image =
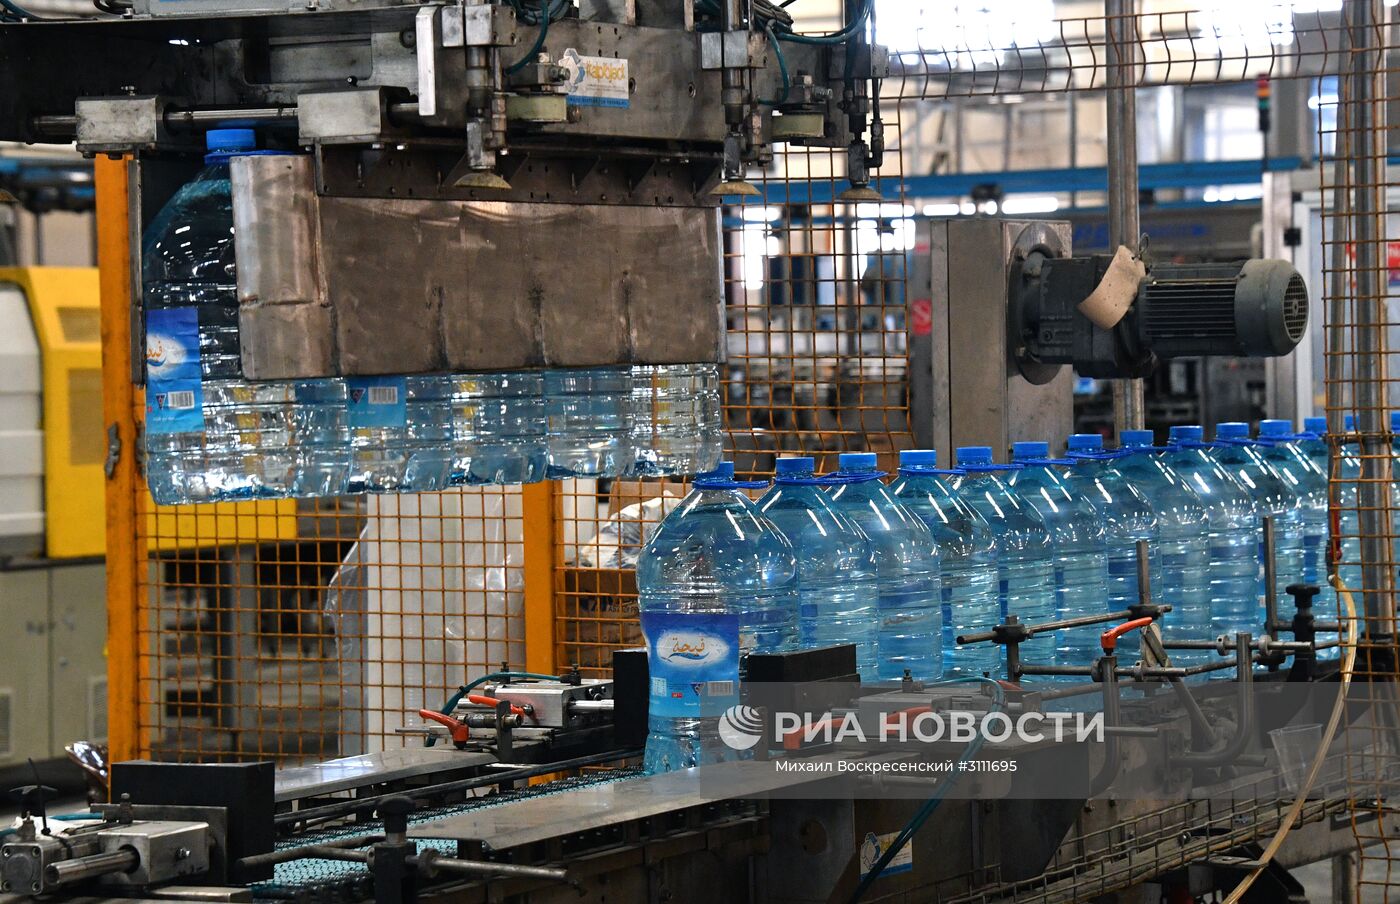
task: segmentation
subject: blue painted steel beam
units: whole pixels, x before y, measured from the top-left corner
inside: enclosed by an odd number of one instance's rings
[[[872,183],[889,203],[914,198],[968,197],[975,187],[994,185],[1004,194],[1033,193],[1046,194],[1107,191],[1107,167],[1102,167],[1063,168],[909,176],[902,179],[880,179]],[[1258,184],[1264,171],[1288,171],[1300,168],[1304,162],[1298,157],[1178,163],[1148,164],[1139,167],[1139,183],[1142,189],[1175,189],[1217,185]],[[775,182],[757,185],[764,198],[749,203],[782,204],[828,204],[847,186],[842,182],[819,182]],[[726,202],[737,204],[740,198],[726,198]]]

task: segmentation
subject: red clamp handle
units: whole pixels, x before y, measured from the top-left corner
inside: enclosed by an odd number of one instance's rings
[[[484,695],[472,694],[468,694],[465,699],[469,702],[478,705],[486,706],[494,709],[498,703],[502,701],[495,697]],[[522,707],[513,703],[509,705],[511,714],[523,717],[530,714]]]
[[[422,718],[440,723],[449,729],[451,739],[456,746],[461,747],[465,745],[469,736],[469,730],[467,725],[451,716],[434,710],[426,709],[420,709],[419,714]]]
[[[1123,635],[1133,630],[1145,627],[1152,623],[1153,619],[1149,617],[1142,617],[1125,622],[1106,631],[1101,634],[1101,647],[1106,655],[1112,655],[1116,648],[1117,640]]]

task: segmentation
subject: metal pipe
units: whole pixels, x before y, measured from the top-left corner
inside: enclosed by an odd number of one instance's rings
[[[1091,682],[1083,684],[1056,686],[1051,689],[1037,691],[1042,701],[1061,699],[1078,696],[1083,696],[1091,693],[1096,694],[1101,693],[1100,684]]]
[[[69,885],[112,873],[127,872],[137,867],[140,862],[140,857],[134,849],[128,847],[119,850],[70,859],[51,864],[46,868],[45,875],[46,885],[54,887]]]
[[[423,866],[430,871],[438,870],[473,875],[493,875],[511,877],[540,879],[564,882],[570,881],[570,877],[566,869],[522,865],[489,861],[480,861],[420,854],[407,858],[410,864]]]
[[[1164,668],[1141,666],[1123,667],[1116,669],[1116,676],[1136,679],[1185,677],[1236,668],[1238,663],[1233,659],[1223,659],[1217,662],[1186,667],[1174,667]],[[1093,676],[1094,670],[1093,666],[1024,665],[1021,670],[1023,675],[1064,676]]]
[[[1120,244],[1137,254],[1140,231],[1138,195],[1139,189],[1136,125],[1135,71],[1137,51],[1136,0],[1105,0],[1106,32],[1106,70],[1108,209],[1110,249],[1116,249]],[[1146,421],[1142,380],[1113,380],[1112,385],[1115,430],[1120,437],[1124,429],[1142,429]]]
[[[165,124],[169,127],[182,126],[189,127],[210,126],[233,121],[267,123],[271,122],[294,121],[298,118],[296,105],[280,105],[271,107],[247,108],[192,108],[188,109],[168,108],[164,114]]]
[[[581,713],[592,712],[613,712],[615,701],[612,699],[602,699],[600,700],[576,700],[571,702],[569,706],[570,710]]]
[[[1163,646],[1167,649],[1192,650],[1211,650],[1220,651],[1220,642],[1215,641],[1179,640],[1177,641],[1164,641]],[[1270,651],[1299,652],[1317,648],[1312,644],[1295,641],[1281,641],[1271,640],[1267,645]],[[1256,651],[1264,649],[1263,641],[1251,641],[1251,649]]]
[[[1135,617],[1133,610],[1121,610],[1097,615],[1085,616],[1042,623],[1037,625],[1024,625],[1029,636],[1070,628],[1120,621]],[[957,636],[956,642],[961,645],[983,642],[993,640],[996,635],[994,631],[987,631]],[[1173,611],[1170,603],[1158,606],[1159,611],[1163,613]]]
[[[170,128],[196,128],[234,121],[248,123],[293,122],[298,118],[296,105],[279,105],[269,107],[167,108],[163,113],[163,123]],[[35,115],[29,121],[30,129],[40,137],[71,140],[77,135],[78,117],[73,114]]]
[[[1172,756],[1169,761],[1173,766],[1202,767],[1215,767],[1227,765],[1236,761],[1254,738],[1254,711],[1252,657],[1249,651],[1251,637],[1248,633],[1242,632],[1236,635],[1236,654],[1235,661],[1239,674],[1239,681],[1236,694],[1239,716],[1234,737],[1220,751],[1190,752]]]
[[[1106,727],[1117,727],[1120,721],[1120,703],[1117,679],[1116,656],[1106,655],[1098,661],[1097,666],[1101,673],[1104,720]],[[1089,797],[1095,797],[1104,792],[1115,780],[1121,767],[1121,747],[1117,733],[1105,733],[1104,760],[1090,785]]]
[[[1387,292],[1381,278],[1385,210],[1383,169],[1386,159],[1385,76],[1376,44],[1383,26],[1375,21],[1373,0],[1348,0],[1345,11],[1351,67],[1345,77],[1342,104],[1353,112],[1348,131],[1338,136],[1347,142],[1345,157],[1352,162],[1355,305],[1353,385],[1361,458],[1358,498],[1363,599],[1367,634],[1373,642],[1394,635],[1396,613],[1391,576],[1388,507],[1391,470],[1387,434],[1385,389],[1387,345],[1385,324]]]
[[[238,862],[241,867],[248,869],[278,864],[317,855],[309,852],[318,851],[330,848],[354,848],[366,846],[384,840],[381,834],[355,836],[322,843],[289,848],[241,858]]]
[[[1268,632],[1277,619],[1276,564],[1276,534],[1273,516],[1264,516],[1263,521],[1263,547],[1262,551],[1264,568],[1265,631]]]

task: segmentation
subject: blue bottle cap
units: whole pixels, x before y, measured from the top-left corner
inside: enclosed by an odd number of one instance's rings
[[[793,456],[791,457],[781,457],[776,460],[775,472],[777,476],[799,475],[809,475],[813,473],[815,465],[814,458],[805,456]]]
[[[208,152],[229,154],[245,151],[255,150],[257,146],[255,133],[252,129],[240,128],[212,129],[206,133],[206,148]]]
[[[1249,439],[1249,428],[1247,424],[1242,422],[1223,422],[1217,424],[1215,428],[1215,439],[1219,441]]]
[[[1120,448],[1140,448],[1153,446],[1155,438],[1153,431],[1149,430],[1123,430],[1120,434]]]
[[[937,455],[936,450],[902,450],[899,459],[901,467],[909,467],[913,466],[935,468],[937,464]]]
[[[1073,452],[1097,452],[1103,450],[1103,437],[1099,434],[1073,434],[1067,440],[1067,450]]]
[[[1350,413],[1345,413],[1343,423],[1344,431],[1348,432],[1352,432],[1356,430],[1355,415]]]
[[[1013,460],[1040,459],[1048,457],[1049,451],[1047,442],[1014,442],[1013,447]]]
[[[1327,432],[1327,421],[1326,417],[1306,417],[1303,422],[1303,428],[1305,432],[1313,433],[1321,436]]]
[[[734,479],[735,473],[735,467],[733,462],[727,461],[722,461],[711,471],[703,473],[696,476],[696,480],[723,481],[730,481]]]
[[[1204,435],[1203,427],[1196,425],[1179,425],[1177,426],[1172,426],[1169,431],[1169,440],[1173,442],[1202,442]]]
[[[1390,429],[1392,433],[1400,433],[1400,412],[1392,412],[1389,417]]]
[[[1292,436],[1292,422],[1282,419],[1266,419],[1260,422],[1258,437],[1270,437],[1279,438]]]
[[[838,466],[840,470],[866,470],[875,469],[877,465],[877,456],[873,453],[841,453],[838,457]]]
[[[968,446],[956,448],[955,453],[956,462],[959,466],[966,465],[983,465],[992,463],[992,449],[988,446]]]

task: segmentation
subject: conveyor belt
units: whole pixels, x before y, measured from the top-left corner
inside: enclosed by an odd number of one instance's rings
[[[311,893],[342,888],[350,896],[357,892],[367,897],[371,889],[371,877],[366,865],[351,862],[316,859],[304,859],[276,865],[273,880],[253,886],[253,892],[261,900],[298,899]],[[556,781],[515,791],[489,795],[451,805],[421,811],[410,818],[410,827],[475,810],[494,807],[518,801],[553,795],[581,788],[597,786],[637,776],[638,770],[620,769]],[[352,836],[376,833],[383,828],[378,821],[356,823],[330,829],[299,834],[278,844],[278,850],[313,844],[330,842]],[[419,849],[433,848],[448,856],[457,856],[456,841],[440,840],[417,840]]]

